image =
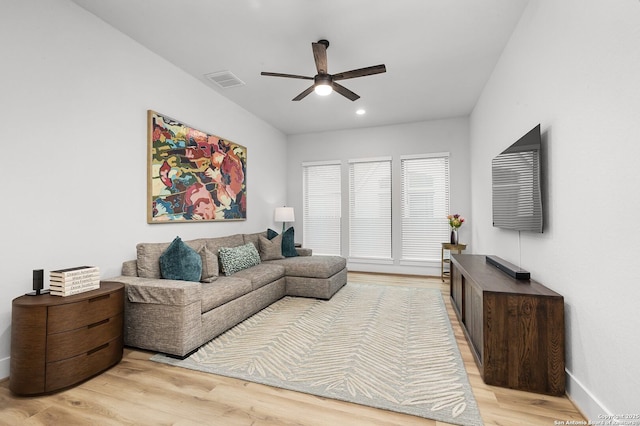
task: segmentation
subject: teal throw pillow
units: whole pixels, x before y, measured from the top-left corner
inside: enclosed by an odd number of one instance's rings
[[[169,279],[200,282],[202,271],[202,262],[200,254],[183,242],[180,237],[176,237],[166,250],[159,257],[161,275],[165,279]]]
[[[224,247],[220,248],[218,254],[222,268],[223,273],[227,276],[234,274],[234,273],[251,267],[261,263],[260,256],[254,244],[252,243],[247,243],[247,244],[232,248]]]
[[[295,246],[294,232],[294,228],[290,226],[286,231],[282,233],[282,255],[286,257],[293,257],[298,256]],[[271,229],[267,229],[267,238],[272,239],[279,234]]]

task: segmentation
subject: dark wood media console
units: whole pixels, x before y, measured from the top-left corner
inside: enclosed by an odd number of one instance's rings
[[[473,255],[459,254],[451,256],[451,298],[454,309],[465,333],[481,375],[486,384],[552,395],[563,395],[565,391],[565,348],[564,303],[563,297],[533,280],[516,280],[486,262],[484,255]]]

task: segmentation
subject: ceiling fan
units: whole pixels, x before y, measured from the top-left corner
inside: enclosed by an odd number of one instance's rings
[[[377,74],[386,72],[386,68],[384,64],[362,68],[335,74],[329,74],[327,68],[327,59],[326,50],[329,46],[329,41],[323,39],[316,42],[312,43],[312,48],[315,62],[318,74],[313,77],[270,72],[261,72],[261,75],[270,76],[301,79],[314,80],[314,84],[291,100],[299,101],[314,91],[321,96],[328,95],[334,90],[352,101],[359,100],[360,96],[336,82],[337,81]]]

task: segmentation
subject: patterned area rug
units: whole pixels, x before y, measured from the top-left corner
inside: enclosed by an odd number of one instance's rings
[[[328,301],[295,297],[285,297],[203,346],[188,358],[180,360],[157,354],[151,360],[191,369],[394,411],[465,426],[483,425],[452,330],[440,291],[431,289],[353,284],[349,283]]]

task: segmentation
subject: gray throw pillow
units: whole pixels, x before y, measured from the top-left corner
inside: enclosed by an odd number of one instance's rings
[[[201,257],[202,263],[202,272],[200,280],[203,283],[210,283],[214,281],[218,278],[219,273],[218,258],[215,254],[208,249],[204,244],[198,252]]]
[[[254,244],[252,243],[247,243],[247,244],[232,248],[224,247],[220,248],[218,254],[222,268],[223,273],[227,276],[231,275],[236,272],[252,267],[261,263],[260,256]]]
[[[285,257],[282,254],[282,235],[279,235],[270,240],[262,235],[259,238],[260,253],[260,257],[262,261],[281,259]]]

